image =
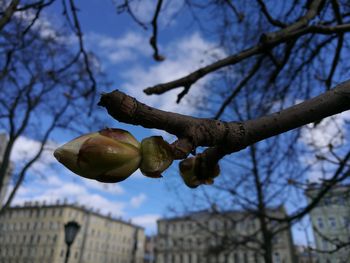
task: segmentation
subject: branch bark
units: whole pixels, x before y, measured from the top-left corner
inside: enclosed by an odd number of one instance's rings
[[[105,107],[110,115],[117,120],[123,122],[135,125],[140,125],[146,128],[156,128],[177,136],[180,139],[187,139],[192,145],[192,150],[199,146],[210,147],[216,148],[216,150],[211,152],[221,155],[218,159],[222,158],[225,154],[229,154],[240,150],[257,142],[288,131],[350,109],[350,80],[340,84],[333,89],[326,92],[314,98],[281,111],[257,119],[240,122],[227,122],[210,119],[193,117],[159,110],[141,103],[134,98],[127,95],[117,90],[106,94],[102,94],[99,105]]]
[[[179,79],[147,88],[143,91],[148,95],[155,94],[161,94],[176,88],[183,87],[186,94],[192,84],[193,84],[200,79],[210,73],[218,70],[229,65],[233,65],[255,55],[266,52],[279,44],[296,38],[308,33],[313,33],[328,34],[333,33],[334,29],[332,26],[328,31],[328,27],[320,26],[307,26],[310,20],[312,20],[318,13],[323,1],[321,0],[313,0],[309,6],[308,10],[305,15],[300,17],[296,22],[280,30],[266,34],[262,34],[261,41],[256,45],[217,61],[207,66],[201,68]],[[350,25],[344,29],[346,30],[350,30]],[[177,102],[179,102],[180,97]]]

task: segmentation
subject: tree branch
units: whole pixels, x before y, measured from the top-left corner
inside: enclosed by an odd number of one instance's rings
[[[180,139],[187,139],[195,148],[199,146],[214,147],[207,149],[210,153],[220,155],[219,159],[225,155],[238,151],[257,142],[316,121],[350,109],[350,80],[340,84],[335,88],[320,95],[314,98],[281,111],[253,120],[249,120],[242,122],[226,122],[203,118],[198,118],[159,110],[141,103],[134,98],[127,95],[117,90],[107,94],[103,94],[98,105],[105,107],[110,115],[118,121],[135,125],[140,125],[146,128],[156,128],[177,136]]]
[[[275,26],[283,28],[287,26],[286,25],[280,21],[273,18],[270,13],[269,13],[265,4],[263,0],[257,0],[257,1],[260,6],[261,10],[268,21],[271,24]]]
[[[310,5],[308,12],[294,23],[278,31],[262,35],[261,41],[256,45],[233,55],[227,57],[195,71],[186,76],[176,80],[146,88],[144,91],[147,95],[156,94],[161,94],[173,89],[181,87],[185,87],[185,92],[198,80],[208,74],[229,65],[233,65],[248,58],[268,50],[284,42],[301,36],[308,33],[317,33],[315,31],[320,31],[321,34],[329,33],[326,27],[321,28],[312,26],[306,27],[309,21],[313,19],[316,16],[323,1],[321,0],[314,0]]]
[[[20,1],[18,0],[12,0],[11,2],[4,12],[4,14],[0,19],[0,31],[2,30],[5,25],[9,22],[12,16],[16,10],[17,7]]]
[[[159,52],[157,44],[158,28],[157,21],[159,14],[161,10],[163,0],[158,0],[155,12],[151,23],[152,25],[153,30],[153,34],[150,39],[150,43],[154,51],[153,57],[156,61],[160,62],[164,60],[164,58],[163,56],[159,54]]]

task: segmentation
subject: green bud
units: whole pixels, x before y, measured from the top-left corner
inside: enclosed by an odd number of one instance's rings
[[[180,173],[184,182],[187,186],[191,188],[195,188],[202,184],[210,185],[214,183],[214,178],[218,176],[220,172],[220,169],[218,164],[217,164],[212,168],[207,167],[206,169],[201,169],[201,165],[202,160],[200,157],[196,156],[195,157],[191,157],[181,161],[179,165],[180,171]]]
[[[73,172],[83,177],[96,180],[102,182],[119,182],[124,180],[137,170],[140,164],[141,160],[140,143],[127,131],[120,129],[112,129],[108,128],[95,133],[92,133],[81,136],[67,143],[55,150],[54,155],[56,159]]]
[[[141,145],[142,160],[141,162],[140,169],[143,174],[148,177],[157,178],[162,177],[161,173],[165,170],[170,166],[174,159],[171,147],[161,136],[152,136],[142,140]]]

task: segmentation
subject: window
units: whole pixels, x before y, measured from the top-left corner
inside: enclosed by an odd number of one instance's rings
[[[337,228],[336,227],[336,219],[334,217],[330,217],[328,218],[329,224],[329,226],[333,229]]]
[[[350,217],[346,216],[344,216],[343,219],[343,223],[345,228],[349,228],[350,226]]]
[[[318,228],[322,229],[324,226],[322,218],[318,218],[317,221]]]
[[[323,240],[322,242],[322,246],[323,250],[327,250],[328,249],[328,245],[326,240]]]
[[[339,206],[345,206],[345,198],[343,196],[339,196],[338,198],[338,202],[337,202]]]
[[[247,253],[244,253],[244,263],[248,263],[248,257]]]
[[[328,196],[327,198],[324,198],[324,205],[327,206],[331,205],[331,200]]]
[[[274,244],[278,244],[279,242],[280,241],[278,236],[274,236],[272,239],[272,243]]]
[[[274,263],[281,263],[281,258],[279,253],[277,252],[275,252],[274,255],[274,261],[273,259]]]

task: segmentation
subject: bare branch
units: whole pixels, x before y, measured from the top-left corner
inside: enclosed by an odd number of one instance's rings
[[[94,94],[96,90],[96,81],[91,69],[89,58],[87,51],[85,49],[83,40],[83,36],[77,14],[77,9],[74,3],[74,0],[69,0],[71,11],[73,17],[74,25],[76,29],[76,34],[79,40],[80,52],[83,56],[86,71],[87,71],[89,78],[91,82],[91,87],[82,96],[87,97]]]
[[[156,61],[160,62],[164,60],[164,58],[163,56],[159,54],[157,43],[158,31],[158,27],[157,23],[158,17],[162,7],[162,4],[163,0],[158,0],[155,12],[151,23],[152,25],[153,30],[153,34],[150,39],[150,43],[154,51],[153,57]]]
[[[278,20],[274,19],[268,11],[266,6],[263,0],[257,0],[257,1],[260,6],[262,11],[266,18],[269,22],[270,23],[275,26],[283,28],[287,25]]]
[[[18,0],[12,0],[9,5],[6,9],[3,16],[0,19],[0,32],[4,27],[10,20],[12,16],[16,10],[17,7],[20,1]]]
[[[236,54],[227,57],[195,71],[186,76],[176,80],[147,88],[143,91],[148,95],[155,94],[161,94],[173,89],[181,87],[185,87],[185,91],[186,93],[192,84],[193,84],[201,78],[210,73],[229,65],[233,65],[255,55],[266,51],[286,41],[292,40],[305,34],[310,33],[321,33],[326,34],[330,31],[334,32],[335,28],[333,26],[331,29],[327,27],[314,26],[306,27],[309,21],[313,19],[318,13],[322,0],[314,0],[310,5],[308,12],[294,23],[278,31],[269,33],[262,36],[260,43],[250,48],[244,50]],[[346,30],[350,30],[350,25],[344,29]]]
[[[143,104],[139,102],[135,99],[119,91],[115,91],[102,95],[99,105],[105,107],[110,115],[116,120],[135,125],[140,125],[146,128],[153,128],[160,129],[177,136],[179,138],[188,138],[194,147],[200,146],[219,147],[213,151],[222,157],[223,155],[238,151],[254,143],[313,122],[318,120],[350,109],[350,80],[340,84],[335,88],[316,97],[271,115],[268,115],[255,120],[249,120],[242,123],[217,121],[210,119],[196,118],[175,113],[162,111]]]

